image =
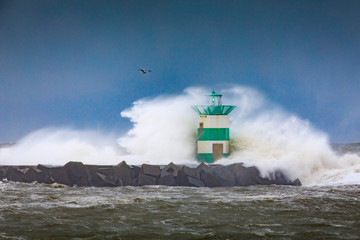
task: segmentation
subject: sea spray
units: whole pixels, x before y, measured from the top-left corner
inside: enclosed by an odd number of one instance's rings
[[[341,176],[341,172],[354,175],[348,183],[360,183],[360,176],[356,174],[360,166],[360,158],[356,155],[337,156],[331,148],[326,134],[318,130],[307,121],[287,112],[267,99],[261,92],[248,87],[235,86],[221,91],[224,95],[224,102],[238,106],[231,115],[230,133],[233,152],[229,158],[218,161],[219,164],[229,164],[237,162],[243,162],[248,166],[256,165],[265,176],[276,170],[280,170],[286,173],[293,179],[299,178],[306,184],[321,184],[334,177],[331,172]],[[196,120],[190,110],[189,106],[201,103],[205,98],[199,98],[210,91],[202,88],[189,88],[180,96],[160,97],[136,102],[133,107],[123,112],[121,116],[130,118],[134,125],[127,135],[119,139],[119,144],[129,150],[132,155],[143,156],[148,159],[152,159],[157,163],[171,160],[184,165],[189,158],[190,162],[194,159],[195,146],[194,131],[197,127]]]
[[[124,136],[119,139],[119,144],[126,149],[132,155],[142,157],[150,163],[157,164],[165,164],[172,162],[179,164],[196,164],[195,157],[197,120],[197,114],[192,110],[190,106],[200,101],[205,93],[204,89],[194,88],[186,89],[184,94],[176,96],[162,96],[152,99],[139,100],[134,103],[134,106],[122,112],[120,116],[129,118],[133,124],[133,128]]]
[[[133,127],[124,135],[118,139],[118,146],[114,137],[100,132],[50,128],[37,131],[23,138],[13,147],[0,149],[0,164],[19,165],[35,165],[39,163],[57,165],[62,165],[70,161],[81,161],[88,164],[117,164],[124,159],[130,165],[139,165],[143,163],[154,164],[167,164],[172,161],[176,164],[191,165],[198,164],[195,159],[197,116],[190,106],[200,104],[205,104],[206,99],[204,95],[208,94],[211,90],[198,87],[192,87],[185,90],[182,94],[143,99],[134,102],[133,106],[123,111],[121,115],[127,118],[133,123]],[[234,86],[221,90],[224,104],[230,104],[238,106],[230,115],[230,137],[233,151],[229,158],[217,161],[218,164],[229,164],[237,162],[244,162],[247,166],[256,165],[264,176],[278,169],[289,175],[293,179],[298,178],[306,185],[360,184],[360,157],[355,154],[347,154],[339,157],[331,148],[326,134],[318,130],[307,121],[287,112],[267,99],[262,93],[252,88],[240,86]]]
[[[69,128],[44,128],[31,133],[18,141],[14,146],[7,148],[0,149],[0,165],[35,165],[40,164],[59,165],[63,165],[70,161],[79,161],[90,164],[115,164],[121,161],[120,157],[124,153],[116,143],[115,137],[110,134],[105,134],[98,131],[88,130],[77,130]]]
[[[323,170],[341,168],[342,165],[328,143],[328,138],[326,134],[316,129],[307,121],[301,119],[295,115],[288,113],[278,106],[272,103],[263,95],[252,89],[238,86],[224,91],[224,96],[226,96],[228,101],[238,106],[238,110],[232,114],[231,128],[233,152],[229,159],[218,162],[223,164],[235,162],[243,162],[249,165],[255,165],[266,175],[278,169],[285,172],[294,179],[299,177],[305,184],[314,183],[321,181],[319,178]]]

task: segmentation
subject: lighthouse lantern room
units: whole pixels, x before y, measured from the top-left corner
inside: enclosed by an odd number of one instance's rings
[[[230,134],[229,129],[229,113],[237,106],[226,105],[222,105],[221,100],[222,95],[212,91],[211,95],[206,95],[209,97],[209,101],[208,105],[203,105],[191,106],[199,115],[199,119],[197,133],[197,159],[202,162],[211,163],[218,159],[228,156],[230,152],[229,149],[229,138]]]

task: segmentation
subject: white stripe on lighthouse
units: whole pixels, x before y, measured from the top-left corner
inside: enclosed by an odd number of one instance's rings
[[[229,116],[227,115],[200,115],[199,122],[201,123],[202,121],[203,125],[203,128],[229,128]]]
[[[213,144],[223,144],[223,153],[225,154],[229,154],[229,141],[198,141],[197,144],[197,151],[199,154],[204,153],[213,153]]]

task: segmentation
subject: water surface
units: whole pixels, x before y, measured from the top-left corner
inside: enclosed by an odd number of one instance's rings
[[[226,188],[200,188],[153,186],[147,187],[85,188],[56,185],[13,183],[0,183],[0,239],[191,239],[360,239],[360,186],[313,187],[269,186],[236,187]]]

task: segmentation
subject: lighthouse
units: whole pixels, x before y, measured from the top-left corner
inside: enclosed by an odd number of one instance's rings
[[[209,101],[207,105],[203,105],[191,106],[199,115],[197,134],[197,159],[202,162],[211,163],[218,159],[228,156],[230,152],[229,147],[229,138],[230,134],[229,127],[229,113],[237,106],[226,105],[222,105],[221,100],[222,95],[212,91],[211,95],[207,95]]]

